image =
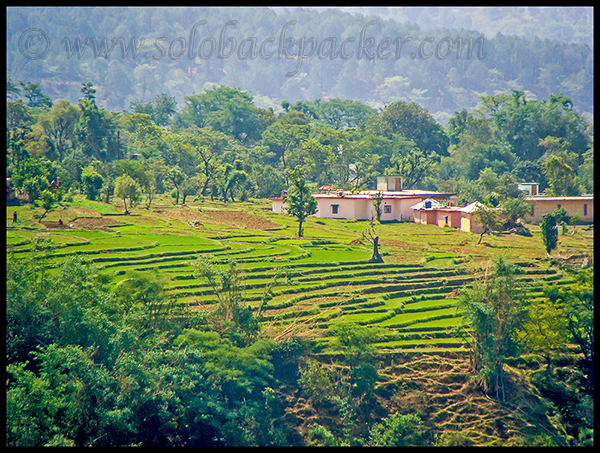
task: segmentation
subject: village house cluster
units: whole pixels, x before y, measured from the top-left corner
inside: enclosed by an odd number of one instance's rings
[[[319,193],[313,194],[317,201],[318,209],[314,217],[321,218],[368,220],[376,217],[375,199],[380,196],[380,221],[388,221],[411,222],[456,228],[466,232],[481,233],[483,228],[476,220],[474,213],[479,209],[486,209],[480,202],[474,202],[462,207],[456,205],[451,193],[417,190],[403,190],[401,176],[378,176],[377,181],[377,190],[369,190],[356,193],[335,189],[329,186],[319,187]],[[561,197],[550,197],[538,193],[538,183],[519,183],[518,188],[526,193],[525,200],[532,205],[531,213],[523,220],[529,223],[538,223],[545,214],[553,212],[558,208],[564,208],[568,217],[577,214],[582,223],[593,223],[593,195]],[[284,212],[285,194],[280,197],[270,198],[272,202],[272,211],[279,213]]]

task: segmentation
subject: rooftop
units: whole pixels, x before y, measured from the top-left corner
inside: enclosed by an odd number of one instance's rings
[[[452,195],[451,193],[446,193],[431,191],[418,190],[389,191],[381,192],[384,198],[390,199],[391,198],[418,198],[432,196],[439,196],[446,197]],[[314,194],[315,198],[338,198],[361,199],[373,199],[381,191],[370,190],[372,191],[362,191],[358,193],[353,193],[349,191],[343,191],[331,191],[327,193],[318,194]]]

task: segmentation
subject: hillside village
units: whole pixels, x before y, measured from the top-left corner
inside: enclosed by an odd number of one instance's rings
[[[456,228],[466,232],[482,233],[483,228],[475,215],[478,209],[493,209],[475,201],[462,207],[456,205],[456,200],[451,193],[416,190],[402,190],[402,178],[398,176],[379,176],[377,180],[377,190],[368,190],[357,192],[337,190],[330,186],[322,186],[318,193],[313,194],[318,206],[315,217],[320,218],[368,220],[376,218],[380,221],[413,222],[422,224]],[[525,215],[522,222],[538,224],[544,215],[552,213],[557,209],[564,209],[567,216],[577,215],[581,222],[589,224],[594,222],[593,195],[569,196],[555,197],[537,193],[538,183],[519,183],[518,187],[527,203],[531,205],[531,211]],[[280,213],[285,212],[285,195],[278,197],[271,197],[273,212]],[[379,216],[376,208],[380,205]]]

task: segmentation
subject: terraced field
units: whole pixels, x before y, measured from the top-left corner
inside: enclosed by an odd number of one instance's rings
[[[7,211],[7,252],[19,257],[37,253],[47,253],[50,268],[70,256],[84,255],[99,266],[115,286],[128,277],[128,271],[158,271],[166,283],[165,291],[170,298],[192,310],[209,310],[217,298],[207,281],[194,275],[194,262],[199,258],[209,258],[222,265],[233,259],[244,274],[244,297],[248,305],[260,313],[263,334],[279,338],[300,335],[314,340],[322,351],[327,351],[327,328],[336,323],[350,322],[381,328],[379,350],[386,353],[416,351],[465,351],[462,341],[454,332],[461,315],[456,306],[457,295],[461,288],[483,275],[492,257],[500,255],[520,265],[519,280],[525,283],[530,297],[537,297],[545,284],[570,284],[570,276],[549,263],[536,226],[531,226],[534,236],[530,238],[513,235],[486,236],[479,246],[479,236],[447,228],[406,223],[391,223],[378,226],[385,263],[369,263],[371,247],[361,239],[367,223],[347,220],[308,219],[303,238],[296,238],[296,223],[292,217],[271,213],[266,202],[225,204],[208,202],[201,206],[175,207],[167,201],[158,200],[150,211],[140,207],[131,215],[121,215],[116,206],[90,202],[62,207],[49,214],[46,222],[38,223],[35,218],[39,213],[27,206],[17,208],[20,221],[14,226],[11,221],[13,210]],[[574,235],[561,236],[557,257],[576,264],[592,257],[593,229],[577,225]],[[263,305],[266,291],[271,295]]]

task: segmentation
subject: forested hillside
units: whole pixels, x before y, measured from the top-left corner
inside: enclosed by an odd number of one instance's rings
[[[552,93],[562,93],[572,100],[578,112],[593,117],[593,58],[591,49],[581,37],[588,31],[593,34],[589,9],[528,9],[526,14],[509,15],[501,8],[492,8],[487,15],[477,10],[453,10],[388,9],[385,15],[374,16],[337,10],[246,8],[9,8],[7,20],[7,69],[14,79],[39,83],[53,100],[64,98],[76,102],[81,81],[91,81],[96,87],[98,104],[110,110],[125,110],[133,101],[149,101],[164,92],[182,105],[184,97],[216,85],[237,87],[252,94],[258,107],[279,109],[283,99],[290,102],[337,98],[357,100],[375,108],[400,100],[417,103],[428,109],[436,120],[444,125],[456,110],[476,108],[480,96],[497,94],[512,89],[523,91],[529,99],[545,99]],[[574,32],[557,34],[565,20]],[[499,24],[506,24],[506,29],[498,30]],[[533,34],[533,24],[540,34]]]

